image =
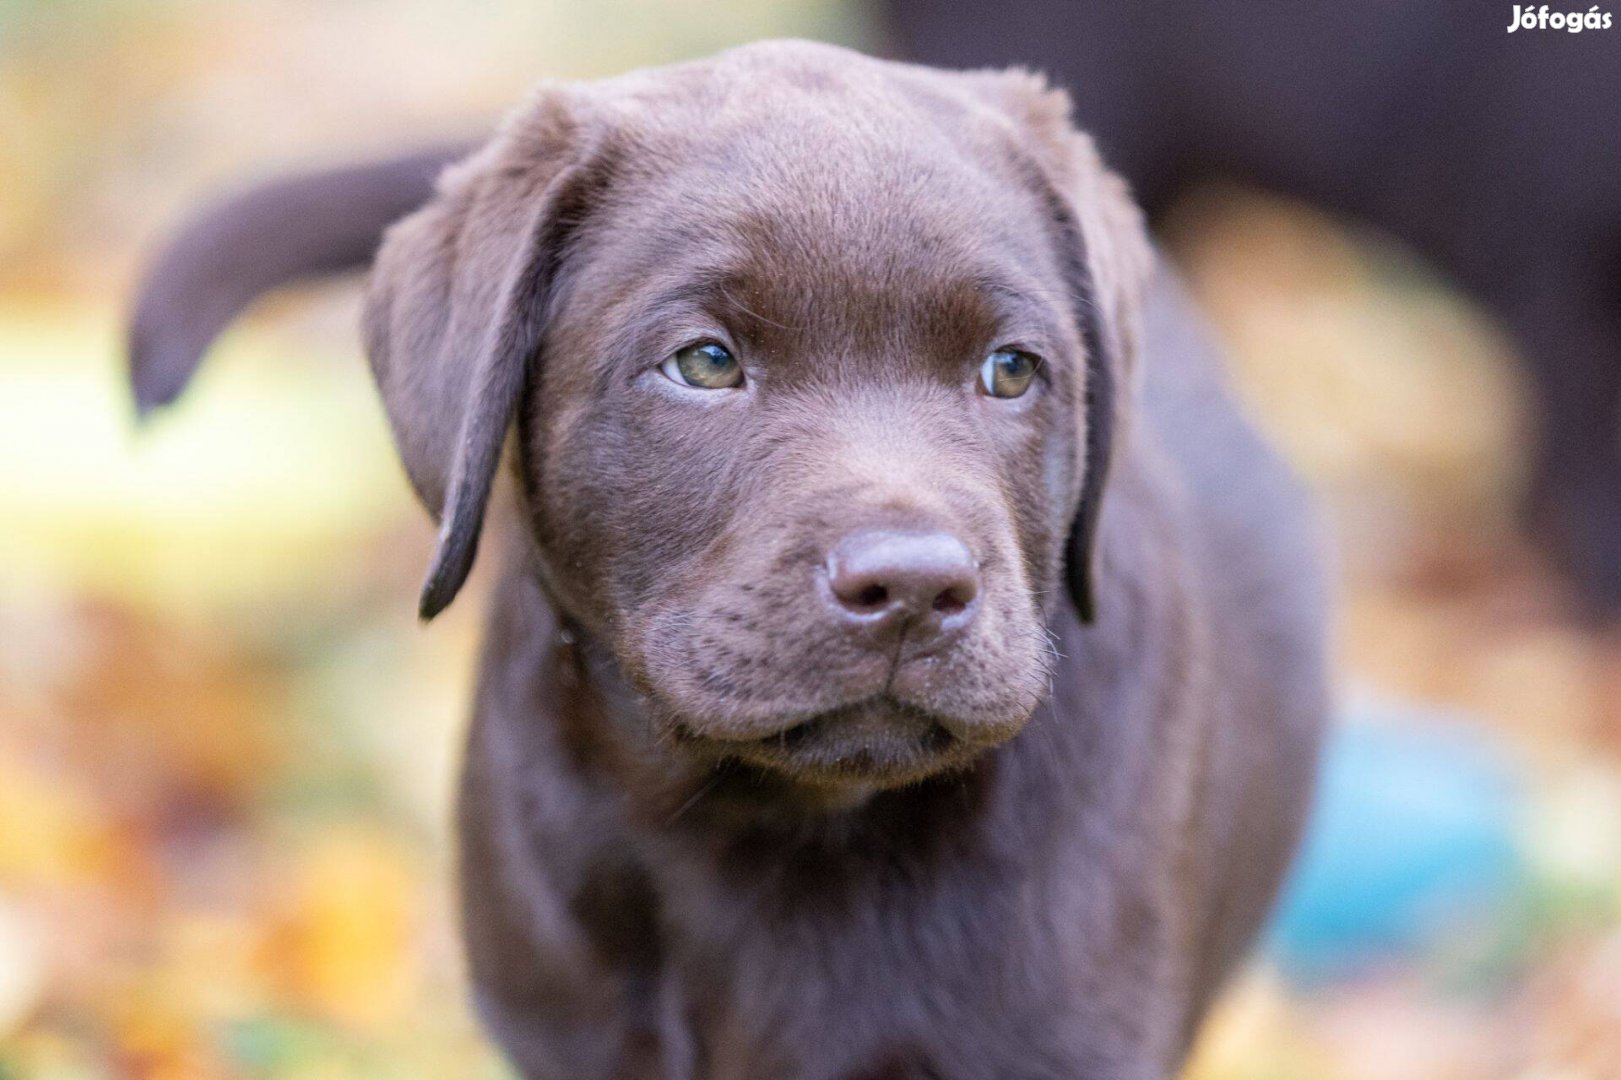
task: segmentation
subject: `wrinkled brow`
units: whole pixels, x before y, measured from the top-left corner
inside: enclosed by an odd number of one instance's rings
[[[708,266],[682,270],[677,280],[637,300],[619,315],[627,325],[644,324],[672,311],[702,308],[714,303],[717,298],[725,296],[728,290],[737,286],[741,276],[736,270],[717,266]]]
[[[680,336],[684,327],[691,332],[701,332],[724,313],[717,309],[731,287],[735,287],[738,277],[734,270],[718,266],[691,268],[668,274],[673,280],[649,291],[631,284],[623,296],[608,304],[598,322],[610,329],[604,348],[606,355],[617,360],[641,354],[653,339]],[[679,341],[660,342],[659,347],[675,348]]]
[[[1048,355],[1057,352],[1065,343],[1064,325],[1068,317],[1067,300],[1063,294],[1031,280],[1012,281],[999,276],[982,275],[973,279],[970,286],[992,301],[992,307],[998,315],[999,332],[1013,333],[1022,339],[1017,343]],[[1010,341],[995,344],[1014,344]]]

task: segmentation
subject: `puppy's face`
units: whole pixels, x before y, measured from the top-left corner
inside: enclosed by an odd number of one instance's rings
[[[1018,732],[1044,694],[1052,655],[1043,625],[1063,593],[1063,567],[1086,470],[1087,352],[1051,202],[1033,181],[1015,124],[924,74],[811,47],[783,55],[759,49],[621,84],[610,93],[584,203],[558,213],[574,218],[544,302],[544,323],[518,408],[519,466],[547,585],[562,608],[605,642],[647,704],[660,744],[703,758],[733,758],[816,784],[896,785],[959,765]],[[489,168],[514,176],[528,163],[522,127]]]

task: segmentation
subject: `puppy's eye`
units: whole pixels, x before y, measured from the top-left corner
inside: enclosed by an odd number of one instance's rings
[[[659,368],[666,377],[679,384],[696,388],[714,390],[734,388],[743,383],[743,371],[738,361],[725,347],[714,343],[702,343],[682,348],[665,360]]]
[[[983,393],[996,398],[1018,398],[1026,393],[1033,381],[1041,359],[1032,353],[1011,349],[1003,349],[991,353],[980,368],[980,387]]]

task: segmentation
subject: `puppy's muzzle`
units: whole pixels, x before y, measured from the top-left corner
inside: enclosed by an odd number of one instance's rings
[[[964,762],[985,747],[1007,739],[1023,722],[1020,716],[1005,724],[979,717],[939,715],[912,702],[905,681],[935,677],[935,663],[952,651],[979,615],[984,590],[979,565],[965,542],[947,531],[866,526],[846,534],[832,546],[814,575],[824,618],[830,617],[864,661],[860,678],[846,684],[847,701],[814,714],[785,717],[778,726],[752,725],[746,730],[694,722],[682,725],[677,734],[690,745],[815,782],[887,785],[908,782]]]

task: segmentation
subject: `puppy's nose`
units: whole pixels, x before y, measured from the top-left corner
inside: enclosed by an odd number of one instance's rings
[[[978,569],[969,551],[959,539],[942,531],[925,533],[872,530],[859,532],[843,538],[832,550],[827,561],[827,578],[834,605],[842,617],[852,623],[883,630],[905,629],[909,640],[915,641],[964,624],[971,616],[979,589]]]

